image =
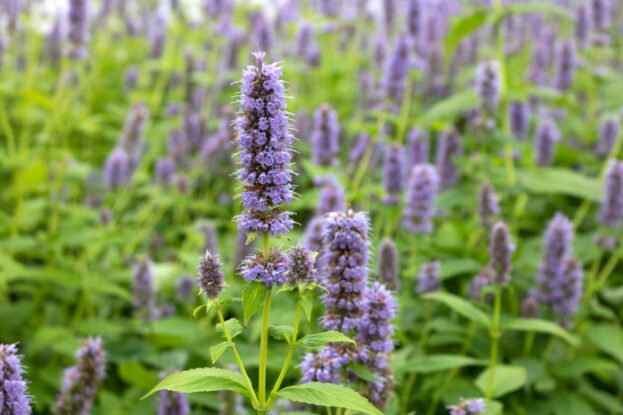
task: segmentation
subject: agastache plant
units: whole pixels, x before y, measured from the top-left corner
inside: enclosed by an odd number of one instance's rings
[[[285,207],[293,198],[293,173],[290,169],[292,136],[290,135],[284,86],[279,65],[265,63],[263,51],[253,53],[256,62],[244,70],[241,83],[240,110],[236,125],[241,167],[236,174],[242,184],[241,199],[243,210],[236,218],[240,235],[251,241],[258,238],[260,247],[257,251],[248,253],[239,266],[238,273],[244,280],[242,295],[244,325],[261,310],[261,323],[257,385],[252,381],[233,338],[243,333],[243,326],[236,318],[225,319],[222,305],[233,302],[232,289],[226,283],[222,264],[218,256],[208,251],[199,261],[197,282],[206,302],[194,312],[215,310],[218,320],[217,331],[221,332],[226,341],[210,349],[214,364],[225,350],[233,354],[238,371],[212,367],[175,373],[161,381],[149,394],[164,390],[186,393],[195,392],[196,388],[187,386],[203,380],[215,385],[214,389],[233,391],[248,398],[258,414],[270,414],[277,400],[297,349],[300,345],[320,347],[330,344],[332,348],[343,343],[356,343],[345,334],[354,334],[363,316],[363,295],[367,280],[368,220],[366,214],[349,211],[328,213],[323,234],[325,248],[320,263],[325,276],[323,283],[326,287],[324,298],[326,309],[323,324],[329,331],[316,336],[312,334],[299,339],[299,324],[303,310],[307,319],[311,318],[312,292],[318,285],[318,275],[311,250],[298,244],[287,252],[271,242],[271,238],[285,235],[295,224]],[[297,293],[297,302],[293,326],[283,330],[280,336],[289,343],[284,362],[271,390],[267,389],[267,366],[269,350],[269,328],[273,293],[289,292]],[[288,387],[289,393],[283,397],[297,401],[297,397],[321,387],[319,382],[331,380],[331,372],[322,368],[325,363],[331,366],[329,357],[318,355],[305,360],[304,364],[313,368],[313,375],[304,376],[305,384]],[[326,384],[335,394],[348,393],[371,411],[375,409],[365,398],[342,386]],[[326,406],[344,407],[344,402],[336,398],[327,400]],[[343,301],[346,292],[352,302],[347,305]],[[357,349],[350,347],[353,355]],[[222,352],[214,353],[215,348]]]
[[[28,394],[26,381],[24,379],[24,368],[21,361],[21,356],[18,355],[17,346],[13,344],[0,344],[0,414],[5,415],[30,415],[32,412],[31,403],[31,399]]]

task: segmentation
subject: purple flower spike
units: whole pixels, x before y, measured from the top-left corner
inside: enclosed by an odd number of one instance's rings
[[[609,167],[605,182],[604,194],[598,218],[600,222],[609,227],[614,228],[620,228],[623,215],[623,162],[612,160]]]
[[[436,168],[429,164],[421,164],[413,167],[407,190],[407,204],[404,210],[404,216],[403,225],[412,232],[417,233],[430,233],[432,230],[432,220],[435,213],[435,209],[434,205],[438,190],[438,177]]]
[[[575,17],[575,33],[577,42],[580,47],[583,47],[587,45],[589,41],[591,33],[592,25],[590,18],[590,13],[587,7],[581,4],[577,7]]]
[[[317,282],[317,271],[314,262],[311,257],[311,252],[303,246],[298,245],[291,248],[291,249],[288,255],[288,283],[292,285],[303,284],[311,284]]]
[[[476,91],[481,100],[481,104],[485,112],[491,114],[496,110],[499,104],[501,85],[499,63],[496,61],[485,61],[478,66],[476,74]]]
[[[394,111],[401,105],[405,89],[407,88],[406,82],[410,64],[410,54],[408,38],[405,34],[398,34],[394,40],[394,45],[390,56],[386,63],[382,76],[381,83],[382,88],[385,99],[389,100]]]
[[[421,265],[420,273],[418,274],[417,281],[417,294],[425,294],[431,292],[437,291],[441,288],[440,273],[440,269],[441,265],[440,261],[429,261],[431,262],[426,262]]]
[[[440,189],[445,190],[451,188],[458,182],[460,175],[460,170],[456,167],[454,159],[462,155],[462,139],[457,130],[452,129],[448,131],[443,132],[439,137],[437,145],[436,162],[439,177]]]
[[[519,140],[523,140],[527,137],[530,124],[531,113],[528,103],[520,101],[515,101],[510,103],[509,108],[509,117],[511,129],[514,137]]]
[[[292,172],[289,167],[292,155],[290,147],[292,140],[288,128],[288,120],[285,110],[285,89],[281,78],[281,68],[275,64],[264,64],[264,52],[255,52],[256,65],[247,67],[243,74],[241,85],[240,115],[236,122],[240,152],[240,161],[241,167],[238,172],[238,177],[245,187],[240,197],[245,211],[237,217],[239,229],[248,232],[260,232],[281,235],[288,232],[294,226],[289,212],[282,211],[282,205],[289,204],[292,199]]]
[[[384,239],[379,246],[378,261],[377,268],[379,277],[389,289],[396,291],[400,291],[399,268],[399,253],[395,242],[390,239]]]
[[[560,276],[560,280],[555,292],[555,297],[551,303],[553,311],[558,315],[560,323],[564,325],[570,325],[569,320],[576,312],[583,293],[583,271],[581,262],[574,258],[568,258],[565,262],[562,275]]]
[[[313,162],[318,165],[325,166],[330,166],[336,164],[339,150],[339,144],[340,128],[335,111],[327,104],[323,104],[315,111],[313,121],[313,128],[310,139],[311,143]]]
[[[510,282],[512,266],[511,259],[514,250],[514,246],[510,240],[510,234],[507,226],[502,222],[498,222],[493,227],[491,231],[489,249],[490,261],[489,265],[493,273],[493,278],[491,282],[495,284],[506,284]]]
[[[0,344],[0,414],[13,415],[30,415],[32,412],[31,403],[31,399],[27,391],[27,385],[23,377],[24,372],[24,368],[21,362],[21,356],[18,355],[17,346],[13,344]]]
[[[566,40],[559,47],[556,58],[557,58],[556,62],[555,87],[559,90],[563,91],[569,89],[574,79],[576,67],[576,54],[575,43],[571,40]]]
[[[175,163],[173,159],[168,157],[156,161],[155,170],[154,174],[157,182],[166,188],[172,184],[176,169]]]
[[[69,32],[68,36],[71,44],[71,48],[69,52],[69,57],[76,60],[83,60],[87,58],[88,52],[86,45],[89,36],[88,17],[88,0],[71,0],[69,3]]]
[[[130,178],[130,158],[124,149],[120,147],[116,147],[112,153],[110,154],[105,163],[103,173],[105,185],[107,189],[112,190],[120,188],[126,185]]]
[[[560,138],[560,133],[556,125],[552,120],[546,119],[538,126],[535,137],[535,160],[536,164],[543,167],[551,165],[555,150],[556,143]]]
[[[76,358],[76,365],[65,370],[63,377],[63,383],[62,388],[55,405],[51,411],[56,415],[90,415],[96,396],[97,390],[105,375],[105,355],[101,338],[97,337],[85,339],[81,348],[77,351]]]
[[[530,318],[537,318],[541,316],[540,307],[540,302],[538,292],[535,290],[530,290],[524,297],[521,304],[521,312],[522,316]]]
[[[274,286],[281,286],[287,282],[288,262],[288,258],[282,253],[277,250],[273,249],[267,259],[260,253],[245,258],[240,267],[240,273],[243,278],[248,281],[258,281],[270,288]]]
[[[407,138],[407,161],[409,166],[413,166],[417,164],[421,164],[428,163],[429,157],[429,141],[421,130],[414,126],[409,132]]]
[[[599,31],[604,31],[608,29],[610,25],[610,17],[614,10],[611,10],[611,4],[610,0],[590,0],[593,20],[592,22],[595,29]]]
[[[134,299],[134,305],[137,316],[145,321],[151,320],[154,317],[156,297],[156,291],[151,262],[148,260],[143,260],[134,266],[132,288]]]
[[[597,154],[601,156],[607,156],[610,152],[618,137],[620,132],[620,122],[618,117],[609,117],[602,122],[600,127],[599,136],[599,142],[597,148]]]
[[[488,183],[484,183],[480,188],[478,198],[478,209],[481,225],[486,228],[491,227],[493,219],[499,212],[499,203],[498,198],[492,186]]]
[[[319,258],[319,269],[323,278],[323,284],[329,291],[322,296],[326,311],[323,317],[323,324],[326,329],[339,331],[346,334],[357,327],[360,319],[364,312],[362,305],[363,292],[367,284],[368,248],[368,233],[369,229],[368,218],[365,213],[354,211],[350,210],[329,213],[324,221],[323,236],[323,249]]]
[[[197,282],[206,299],[211,300],[217,298],[223,289],[224,283],[224,275],[222,269],[222,265],[217,254],[213,254],[208,250],[205,255],[199,258],[199,265],[197,266],[198,274]]]
[[[188,275],[185,275],[178,278],[176,285],[176,298],[179,303],[186,303],[192,301],[193,292],[195,287],[195,282],[194,278]]]
[[[404,189],[405,175],[405,160],[403,147],[399,145],[389,145],[385,147],[383,175],[383,182],[387,196],[385,200],[386,203],[391,205],[396,204],[400,201],[400,196]]]
[[[340,370],[344,363],[340,352],[329,345],[324,347],[317,353],[309,353],[305,356],[301,365],[302,379],[302,383],[315,382],[340,384]]]

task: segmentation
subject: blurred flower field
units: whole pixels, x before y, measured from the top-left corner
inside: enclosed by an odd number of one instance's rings
[[[525,415],[623,415],[623,174],[621,122],[623,112],[623,3],[616,0],[289,0],[262,2],[219,0],[69,0],[67,6],[35,0],[0,0],[0,415],[378,414]]]

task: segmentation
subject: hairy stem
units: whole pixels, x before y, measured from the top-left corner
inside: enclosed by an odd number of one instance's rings
[[[262,325],[260,345],[259,366],[259,401],[261,409],[266,409],[266,371],[268,347],[268,337],[270,314],[272,295],[272,291],[268,290],[264,300],[262,320]]]

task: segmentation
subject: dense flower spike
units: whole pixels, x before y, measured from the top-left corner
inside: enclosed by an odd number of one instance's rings
[[[316,210],[316,215],[306,227],[303,240],[306,247],[313,251],[320,251],[322,244],[322,230],[324,215],[333,211],[343,210],[345,206],[345,195],[343,187],[339,184],[333,176],[328,176],[315,181],[321,186],[321,190]]]
[[[336,112],[327,104],[323,104],[314,111],[313,127],[310,140],[312,151],[312,159],[315,164],[323,166],[327,166],[334,165],[337,161],[337,157],[340,147],[339,139],[340,133],[340,127],[338,121]]]
[[[284,254],[274,248],[266,259],[263,254],[260,254],[248,256],[242,263],[240,267],[240,273],[243,278],[248,281],[256,281],[261,282],[268,287],[279,286],[287,283],[288,258]]]
[[[105,354],[101,338],[97,337],[95,338],[89,338],[84,340],[81,348],[77,351],[76,358],[76,365],[65,370],[63,377],[63,383],[62,388],[52,412],[57,415],[90,415],[96,396],[98,387],[105,375]]]
[[[70,58],[78,60],[83,60],[87,58],[88,52],[86,45],[89,36],[88,17],[88,8],[89,0],[70,0],[69,5],[69,32],[68,36],[71,46],[69,53]]]
[[[126,151],[120,147],[116,147],[106,160],[103,171],[103,177],[106,188],[112,190],[120,188],[126,185],[130,178],[130,164],[131,166],[130,158]]]
[[[403,147],[399,145],[389,145],[385,147],[383,173],[383,182],[387,196],[384,201],[389,204],[395,204],[399,202],[400,196],[404,189],[405,175],[405,160]]]
[[[560,133],[555,123],[551,119],[546,119],[540,123],[536,131],[534,144],[535,148],[535,161],[538,166],[548,166],[551,164],[554,155],[556,142],[560,139]]]
[[[611,160],[605,182],[604,194],[599,215],[600,222],[609,227],[614,228],[620,228],[623,215],[623,162],[615,160]]]
[[[511,130],[515,138],[519,140],[523,140],[527,137],[530,126],[530,121],[531,113],[530,108],[527,102],[519,101],[512,101],[509,106],[509,117]]]
[[[610,0],[590,0],[592,16],[592,23],[595,29],[599,31],[603,31],[607,30],[610,24],[610,19],[612,11],[611,8]]]
[[[130,174],[132,174],[136,169],[141,159],[144,148],[144,133],[147,122],[149,118],[149,111],[146,105],[141,103],[137,103],[132,108],[127,118],[119,144],[126,152],[130,159]]]
[[[620,122],[618,117],[607,117],[601,124],[599,132],[599,140],[597,148],[597,154],[601,156],[607,156],[610,152],[618,137],[620,132]]]
[[[175,162],[171,157],[165,157],[167,158],[160,159],[156,161],[155,169],[154,174],[156,181],[163,186],[168,187],[172,183],[176,170]]]
[[[211,300],[217,298],[222,290],[224,285],[224,275],[222,269],[222,265],[217,254],[213,254],[207,250],[205,255],[199,258],[199,265],[197,266],[198,274],[197,282],[199,287],[206,298],[206,299]]]
[[[190,406],[184,394],[167,390],[163,390],[158,393],[159,400],[158,403],[157,415],[188,415],[190,412]],[[173,373],[167,373],[168,376]]]
[[[343,355],[330,345],[324,347],[317,353],[307,353],[301,364],[302,379],[302,383],[315,382],[339,384],[340,382],[340,370],[344,363]]]
[[[369,134],[364,132],[359,134],[356,139],[349,153],[349,160],[351,164],[356,165],[361,161],[366,151],[371,144],[371,138]]]
[[[377,271],[381,281],[390,289],[394,291],[400,291],[399,268],[399,253],[395,242],[390,239],[384,239],[379,246],[378,255]]]
[[[390,291],[382,283],[376,282],[364,291],[363,306],[365,312],[361,321],[357,341],[360,351],[359,358],[377,378],[376,382],[365,381],[366,387],[362,392],[369,400],[379,408],[383,408],[388,395],[393,385],[393,377],[390,366],[390,354],[395,347],[391,338],[394,332],[393,326],[390,322],[396,315],[398,307]]]
[[[191,276],[185,275],[178,278],[176,285],[176,298],[179,303],[186,303],[192,301],[192,297],[195,286],[195,279]]]
[[[417,279],[417,294],[425,294],[431,292],[437,291],[441,288],[440,273],[440,269],[441,265],[440,261],[430,261],[422,264]]]
[[[435,200],[437,195],[439,182],[437,171],[434,166],[427,164],[420,164],[413,167],[407,190],[407,204],[404,210],[404,216],[403,225],[412,232],[417,233],[428,233],[432,232],[432,220],[435,214]]]
[[[288,280],[288,284],[294,285],[301,284],[311,284],[317,282],[317,271],[313,260],[312,259],[310,250],[300,245],[295,245],[290,251],[288,255],[288,271],[287,276]]]
[[[289,231],[294,226],[289,212],[281,211],[281,205],[290,203],[292,199],[292,172],[289,167],[291,156],[290,146],[292,141],[288,128],[288,118],[284,111],[286,106],[284,85],[281,79],[281,68],[275,64],[264,64],[264,52],[255,52],[256,65],[247,67],[243,74],[241,85],[240,116],[236,122],[240,149],[240,162],[242,167],[238,172],[238,177],[244,187],[241,197],[243,206],[246,211],[237,218],[239,229],[248,232],[267,232],[273,235],[280,235]]]
[[[12,344],[0,344],[0,414],[5,415],[28,415],[32,414],[31,401],[27,391],[27,385],[23,377],[24,369],[21,362],[21,357],[18,355],[17,346]]]
[[[485,400],[480,398],[470,399],[465,399],[461,398],[459,404],[453,405],[448,406],[449,411],[449,415],[482,415],[485,410]]]
[[[326,217],[323,230],[323,250],[319,259],[319,269],[323,279],[323,284],[329,291],[323,295],[325,310],[323,318],[323,324],[326,329],[340,331],[346,334],[357,327],[360,319],[363,314],[362,304],[363,292],[367,284],[368,246],[368,218],[365,213],[350,210],[331,212]]]
[[[583,271],[581,262],[574,258],[569,258],[565,261],[562,274],[554,295],[551,301],[552,310],[558,315],[559,319],[562,324],[569,325],[569,320],[576,312],[583,293]]]
[[[492,283],[493,271],[488,267],[484,267],[480,272],[480,273],[473,278],[470,284],[470,296],[474,302],[489,301],[489,294],[483,298],[483,289],[490,286]]]
[[[411,38],[411,39],[416,40],[419,38],[421,30],[422,24],[422,19],[423,7],[422,0],[407,0],[405,3],[405,24],[407,32]]]
[[[393,48],[391,54],[387,60],[382,76],[382,86],[384,98],[389,101],[392,109],[397,110],[401,103],[403,98],[404,92],[407,87],[406,82],[410,64],[410,54],[408,38],[405,34],[399,34],[395,36]]]
[[[428,163],[429,159],[429,141],[421,130],[416,127],[414,127],[408,132],[406,149],[408,166],[412,166],[419,164]]]
[[[489,183],[485,183],[480,186],[478,197],[478,211],[481,225],[486,228],[491,227],[494,217],[498,215],[499,211],[499,203],[498,198],[492,186]]]
[[[297,38],[297,55],[307,63],[308,65],[313,66],[317,65],[319,62],[320,51],[318,46],[315,41],[313,28],[309,22],[304,21],[299,24],[299,30]]]
[[[455,164],[455,159],[462,155],[462,139],[457,130],[452,129],[441,133],[438,139],[436,157],[436,164],[439,176],[440,189],[444,190],[453,187],[458,181],[461,173]]]
[[[496,61],[485,61],[478,66],[476,74],[475,89],[481,100],[481,105],[486,113],[493,113],[496,109],[499,103],[500,95],[500,87],[501,87],[499,63]]]
[[[134,301],[133,302],[135,310],[137,316],[143,320],[150,320],[154,317],[156,296],[156,291],[153,274],[152,266],[150,260],[142,260],[133,267],[133,276],[132,289]]]
[[[205,223],[201,225],[200,229],[203,236],[204,246],[204,250],[206,250],[213,254],[219,253],[217,239],[217,232],[214,225],[211,223]]]
[[[555,87],[560,90],[567,90],[571,85],[574,79],[576,67],[576,56],[575,43],[571,40],[567,40],[560,45],[556,55],[557,61],[556,59]]]
[[[511,258],[514,251],[514,247],[510,240],[510,236],[508,228],[503,222],[498,222],[493,227],[491,231],[489,247],[490,262],[489,265],[493,273],[493,278],[491,282],[495,284],[507,284],[510,280],[510,275],[512,268]]]
[[[579,4],[576,10],[575,19],[575,33],[577,42],[580,47],[583,47],[587,45],[590,37],[592,25],[590,18],[590,13],[588,8],[583,4]]]
[[[536,318],[540,317],[540,302],[538,292],[535,290],[530,290],[524,297],[521,304],[521,312],[522,316],[530,318]]]

